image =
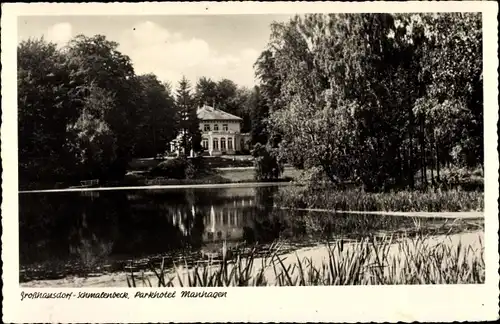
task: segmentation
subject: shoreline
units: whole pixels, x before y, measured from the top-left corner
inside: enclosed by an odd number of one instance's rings
[[[276,181],[274,182],[235,182],[223,183],[201,184],[183,184],[161,185],[128,186],[108,187],[84,188],[75,188],[53,189],[29,190],[19,190],[18,193],[39,193],[62,192],[75,192],[98,191],[123,190],[144,190],[167,189],[213,188],[235,188],[254,187],[277,186],[283,186],[298,185],[290,181]]]
[[[362,214],[388,216],[408,217],[431,218],[442,218],[465,219],[484,219],[484,211],[471,211],[449,212],[444,211],[442,212],[411,212],[389,211],[361,211],[339,210],[322,209],[308,208],[304,208],[282,207],[274,206],[272,207],[284,210],[306,211],[317,212],[322,212],[342,214]]]

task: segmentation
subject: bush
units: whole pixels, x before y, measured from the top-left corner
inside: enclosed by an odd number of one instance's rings
[[[413,191],[407,191],[380,193],[374,193],[364,192],[360,190],[339,190],[335,189],[302,187],[296,188],[283,188],[275,197],[275,202],[278,206],[296,208],[314,208],[344,211],[386,211],[409,212],[453,212],[484,211],[484,194],[480,192],[455,190],[445,191],[438,190],[425,192]]]
[[[272,149],[258,143],[256,143],[252,152],[252,156],[254,157],[255,173],[256,180],[263,181],[278,179],[283,171],[283,167],[278,161],[276,157],[272,153]]]
[[[198,156],[198,157],[187,158],[187,163],[185,171],[185,178],[188,179],[193,179],[202,174],[204,174],[205,170],[204,160],[203,157]]]
[[[438,184],[440,188],[447,189],[451,189],[460,188],[467,191],[480,191],[484,190],[484,182],[483,177],[484,177],[482,168],[478,168],[473,170],[466,168],[451,168],[443,170],[440,180]]]
[[[188,165],[187,159],[183,158],[177,158],[173,159],[167,160],[160,163],[150,171],[150,175],[155,177],[159,176],[174,179],[184,179],[186,176],[186,172]]]

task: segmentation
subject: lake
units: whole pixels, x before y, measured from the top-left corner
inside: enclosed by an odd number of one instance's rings
[[[274,209],[274,197],[282,188],[278,186],[258,186],[260,187],[120,190],[44,193],[23,193],[19,194],[20,272],[20,281],[24,282],[36,279],[53,279],[71,275],[86,275],[105,272],[123,271],[125,266],[133,260],[167,257],[173,260],[180,257],[196,261],[217,254],[225,240],[229,247],[264,247],[278,240],[287,243],[287,249],[293,249],[340,237],[348,239],[385,232],[405,231],[414,227],[414,220],[410,218],[373,215],[351,215]],[[447,220],[433,219],[423,220],[428,224],[439,227]]]

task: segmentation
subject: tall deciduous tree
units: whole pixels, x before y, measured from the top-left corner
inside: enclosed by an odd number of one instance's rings
[[[70,76],[66,67],[64,55],[57,49],[55,44],[49,43],[42,39],[24,41],[19,44],[17,53],[18,65],[18,125],[19,167],[20,183],[62,181],[75,163],[75,158],[69,153],[69,148],[72,144],[72,139],[67,136],[67,125],[75,122],[79,115],[79,110],[83,106],[83,102],[77,100],[78,94],[82,89],[80,85],[70,85]]]
[[[139,81],[135,75],[130,58],[117,50],[118,43],[107,40],[102,34],[91,37],[80,35],[71,40],[66,54],[71,75],[76,84],[91,84],[111,92],[114,98],[111,108],[104,113],[104,119],[116,139],[117,153],[113,166],[107,176],[111,178],[119,178],[124,175],[129,160],[133,153],[134,143],[138,119],[138,112],[143,99]]]
[[[316,14],[295,17],[286,23],[273,23],[269,45],[256,62],[256,69],[262,95],[270,112],[269,124],[270,138],[277,133],[282,157],[298,167],[313,168],[320,167],[331,180],[358,179],[369,189],[376,190],[398,187],[415,187],[415,176],[420,170],[422,182],[426,182],[427,168],[437,173],[438,182],[440,166],[458,158],[452,155],[462,155],[468,164],[481,163],[482,111],[481,37],[480,18],[473,14],[441,14],[437,15],[399,14],[357,14],[323,15]],[[472,152],[477,152],[476,157],[468,159]],[[457,124],[468,130],[461,132]]]
[[[261,143],[259,144],[265,145],[268,141],[268,136],[266,128],[266,121],[269,116],[269,107],[265,103],[263,98],[261,94],[260,87],[255,86],[247,102],[250,110],[251,132],[252,144]]]
[[[195,99],[198,106],[208,105],[210,106],[214,106],[218,96],[217,91],[217,83],[210,79],[211,78],[201,77],[198,81],[195,88]]]
[[[169,142],[176,136],[175,119],[176,115],[175,103],[174,99],[170,91],[170,87],[160,82],[154,74],[146,74],[138,77],[139,82],[143,93],[143,100],[139,114],[139,118],[140,122],[137,129],[135,140],[135,147],[134,151],[137,156],[155,156],[165,152]]]

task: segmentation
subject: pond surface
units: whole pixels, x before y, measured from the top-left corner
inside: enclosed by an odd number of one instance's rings
[[[351,215],[274,209],[275,196],[281,188],[277,186],[263,187],[132,190],[43,193],[23,193],[19,195],[20,281],[24,282],[36,279],[54,279],[69,275],[86,275],[97,272],[120,271],[132,260],[168,256],[177,258],[181,256],[197,259],[219,252],[224,241],[230,246],[265,246],[277,240],[288,242],[290,246],[298,247],[338,237],[354,238],[375,233],[400,231],[416,227],[412,218],[371,215]],[[447,220],[427,219],[422,221],[439,228]]]

